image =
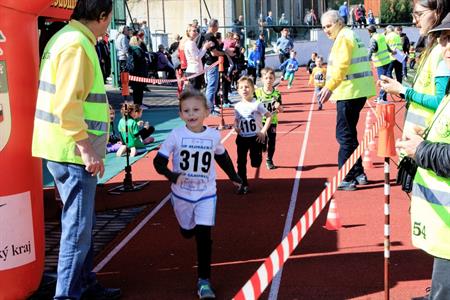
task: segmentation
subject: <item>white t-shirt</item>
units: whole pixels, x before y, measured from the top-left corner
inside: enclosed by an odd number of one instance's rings
[[[197,44],[193,41],[188,39],[185,43],[184,47],[185,57],[186,55],[187,66],[186,73],[198,73],[203,71],[202,57],[205,55],[206,51],[204,48],[198,49]]]
[[[199,133],[192,132],[185,126],[183,126],[172,130],[172,131],[162,145],[158,153],[167,158],[172,154],[173,172],[180,173],[185,176],[185,180],[180,184],[171,184],[172,195],[173,199],[184,200],[190,202],[195,202],[210,199],[215,199],[216,195],[216,176],[214,154],[220,155],[225,152],[225,148],[221,143],[221,139],[219,131],[207,127],[203,132]]]
[[[240,129],[239,135],[243,137],[249,137],[256,136],[257,133],[261,131],[262,127],[262,118],[268,111],[261,102],[257,102],[254,98],[251,102],[245,101],[241,101],[236,104],[234,108],[235,112],[235,118],[238,122],[238,126]]]

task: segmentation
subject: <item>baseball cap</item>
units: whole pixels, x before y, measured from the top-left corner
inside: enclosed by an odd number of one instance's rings
[[[434,32],[448,30],[450,30],[450,13],[442,20],[441,24],[429,31],[429,33]]]

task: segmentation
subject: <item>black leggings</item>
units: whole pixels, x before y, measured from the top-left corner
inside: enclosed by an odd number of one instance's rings
[[[272,160],[275,152],[276,140],[276,131],[277,125],[275,124],[271,124],[267,132],[267,135],[266,142],[263,147],[267,147],[267,160]]]
[[[189,239],[195,236],[197,247],[198,278],[205,279],[209,279],[211,275],[211,257],[212,253],[211,226],[201,225],[196,225],[193,229],[187,230],[180,227],[180,232],[184,238]]]
[[[237,149],[237,163],[238,175],[241,177],[243,186],[248,186],[246,165],[247,167],[247,153],[250,153],[251,166],[256,168],[260,167],[262,160],[262,152],[263,144],[256,141],[256,136],[252,137],[241,137],[239,134],[236,139]]]

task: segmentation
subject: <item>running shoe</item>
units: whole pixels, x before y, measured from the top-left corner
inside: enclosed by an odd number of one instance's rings
[[[246,186],[242,185],[239,189],[238,187],[237,194],[242,195],[244,195],[248,193],[249,191],[248,186]]]
[[[197,292],[199,299],[215,299],[216,297],[211,285],[210,281],[207,279],[199,279],[198,283],[197,284]]]
[[[338,185],[337,189],[339,190],[348,191],[353,191],[357,189],[356,186],[355,181],[343,181]]]
[[[271,159],[267,159],[266,161],[266,165],[267,169],[272,170],[272,169],[276,169],[276,166],[274,165],[272,160]]]
[[[358,185],[366,185],[368,184],[368,180],[366,174],[362,173],[363,174],[358,175],[355,179]]]

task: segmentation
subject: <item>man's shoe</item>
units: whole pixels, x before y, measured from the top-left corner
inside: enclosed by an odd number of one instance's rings
[[[320,102],[318,105],[318,110],[322,110],[323,108],[323,104]]]
[[[81,299],[84,300],[112,300],[119,299],[121,295],[121,290],[117,288],[106,288],[102,286],[98,283],[97,283],[87,289],[82,295]]]
[[[214,292],[208,279],[199,279],[198,283],[197,284],[197,292],[199,299],[215,299],[216,297]]]
[[[356,190],[356,185],[354,181],[343,181],[338,185],[337,189],[339,190],[348,191],[352,191]]]
[[[362,173],[363,174],[358,175],[355,179],[358,185],[366,185],[368,184],[368,180],[366,174]]]
[[[267,169],[272,170],[272,169],[276,169],[276,166],[274,165],[272,160],[268,159],[266,161],[266,165]]]
[[[237,193],[239,195],[243,195],[247,194],[249,190],[248,191],[248,186],[241,185],[241,186],[242,187],[238,188]]]

